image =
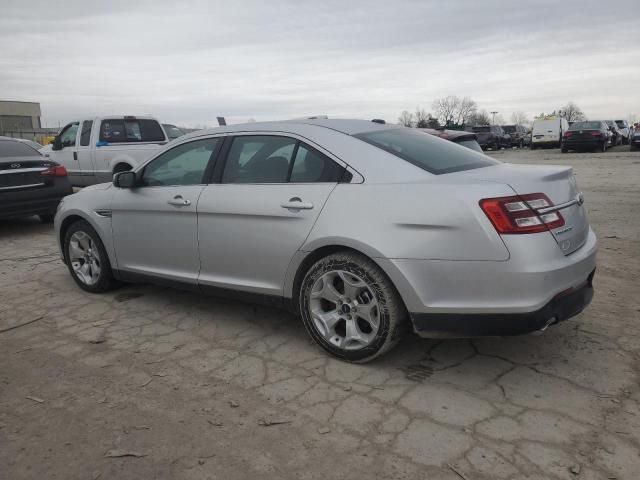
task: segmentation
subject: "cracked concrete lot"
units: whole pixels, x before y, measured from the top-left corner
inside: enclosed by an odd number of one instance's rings
[[[541,336],[437,341],[408,336],[394,351],[368,365],[353,365],[334,360],[309,342],[300,321],[285,312],[146,285],[129,285],[104,296],[81,292],[58,258],[52,229],[32,219],[0,223],[0,331],[34,319],[30,324],[0,333],[0,479],[243,479],[247,478],[346,479],[371,478],[418,479],[635,479],[640,477],[640,392],[638,374],[640,348],[640,154],[617,151],[600,154],[561,154],[555,151],[498,151],[497,158],[518,163],[573,164],[586,199],[590,220],[601,241],[593,304],[582,315],[550,329]]]

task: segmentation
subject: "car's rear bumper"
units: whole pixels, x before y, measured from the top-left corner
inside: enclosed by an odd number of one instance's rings
[[[51,187],[40,189],[26,190],[0,194],[0,218],[14,218],[42,214],[54,214],[59,203],[62,198],[72,193],[72,187],[67,181],[61,184]]]
[[[556,140],[536,140],[535,138],[531,141],[531,145],[535,147],[545,147],[556,148],[560,146],[560,141]]]
[[[572,150],[587,149],[591,149],[596,148],[603,145],[602,144],[607,141],[600,138],[593,139],[567,140],[563,141],[562,146],[564,148]]]
[[[448,337],[508,336],[530,333],[543,330],[549,326],[573,317],[583,311],[589,304],[593,297],[593,289],[592,282],[595,269],[580,287],[560,293],[544,306],[536,311],[523,313],[477,314],[431,313],[410,313],[414,328],[418,335],[431,338]]]
[[[446,318],[467,319],[483,320],[496,317],[505,319],[530,318],[532,314],[541,311],[561,293],[576,290],[583,286],[596,267],[597,240],[591,228],[584,245],[573,253],[564,255],[553,237],[548,234],[519,235],[503,239],[510,253],[510,259],[503,261],[468,261],[397,259],[376,259],[394,283],[415,323],[415,331],[427,337],[453,335],[445,329],[431,330],[425,329],[424,319],[438,319],[437,325]],[[470,336],[481,327],[469,331]],[[461,327],[451,326],[454,331]],[[490,332],[491,322],[486,327]]]

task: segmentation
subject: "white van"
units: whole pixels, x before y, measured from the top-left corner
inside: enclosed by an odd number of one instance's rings
[[[66,125],[55,138],[52,145],[42,148],[41,152],[62,165],[67,169],[72,185],[81,187],[111,181],[114,173],[132,169],[152,155],[168,141],[167,135],[157,119],[147,116],[112,116],[96,117],[77,120]]]
[[[555,118],[536,119],[533,124],[532,131],[532,135],[530,147],[532,150],[538,147],[552,147],[559,148],[561,145],[562,137],[564,133],[569,127],[568,121],[564,118],[555,117]]]

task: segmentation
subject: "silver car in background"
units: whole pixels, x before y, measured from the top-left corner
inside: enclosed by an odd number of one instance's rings
[[[77,285],[90,292],[105,292],[120,282],[145,281],[287,307],[300,315],[309,334],[323,349],[345,360],[364,362],[394,347],[408,327],[422,337],[502,336],[536,331],[580,313],[592,300],[597,242],[587,218],[571,167],[504,164],[480,153],[413,129],[358,120],[317,119],[235,125],[181,136],[134,171],[115,174],[113,183],[94,185],[64,199],[54,221],[63,259]]]

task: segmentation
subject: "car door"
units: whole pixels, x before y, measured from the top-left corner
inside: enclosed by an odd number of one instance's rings
[[[87,186],[95,183],[95,170],[93,162],[93,155],[95,146],[91,144],[91,137],[93,126],[93,120],[83,120],[80,125],[79,143],[76,147],[76,152],[75,157],[77,166],[81,172],[80,182],[82,186]]]
[[[198,222],[201,269],[199,280],[201,290],[214,292],[221,288],[281,297],[286,270],[293,255],[302,246],[331,192],[345,173],[345,167],[296,137],[283,135],[260,135],[239,135],[227,141],[225,159],[214,181],[205,187],[198,204]]]
[[[204,185],[207,170],[214,161],[222,141],[220,136],[188,141],[163,152],[145,165],[137,174],[137,187],[129,189],[115,188],[111,209],[113,240],[116,254],[118,270],[122,272],[124,278],[138,278],[148,276],[197,288],[197,278],[200,267],[198,251],[196,206]]]
[[[68,124],[63,128],[58,136],[59,144],[61,148],[58,150],[52,150],[49,155],[51,159],[63,165],[67,170],[70,182],[74,185],[78,186],[82,186],[82,172],[78,162],[76,148],[79,129],[79,122],[73,122]]]

